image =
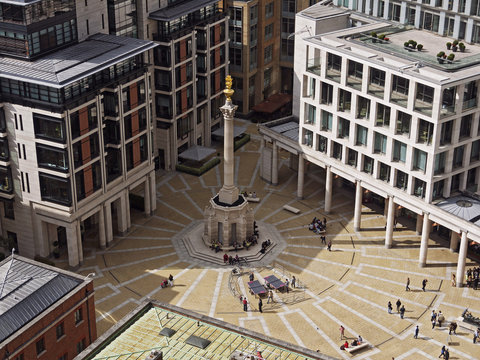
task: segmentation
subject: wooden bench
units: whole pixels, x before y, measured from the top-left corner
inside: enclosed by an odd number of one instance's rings
[[[346,351],[351,354],[352,353],[356,351],[364,348],[368,348],[370,345],[369,343],[364,341],[360,345],[354,346],[350,346],[347,348],[345,348],[345,352]]]
[[[260,198],[258,197],[246,197],[246,200],[249,202],[258,203],[260,202]]]
[[[284,205],[283,208],[284,209],[293,213],[296,214],[300,213],[300,210],[296,208],[289,205]]]

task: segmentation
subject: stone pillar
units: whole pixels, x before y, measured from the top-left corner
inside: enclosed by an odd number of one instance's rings
[[[154,215],[154,213],[157,207],[156,196],[156,182],[155,173],[154,171],[150,173],[150,186],[151,206],[151,215]]]
[[[234,169],[235,165],[234,152],[234,114],[238,106],[232,104],[231,100],[228,96],[226,102],[220,109],[224,117],[224,183],[219,193],[219,201],[226,204],[232,204],[239,199],[239,190],[234,184]]]
[[[46,224],[34,213],[33,217],[35,245],[35,253],[39,255],[44,257],[48,257],[51,250],[50,250],[53,245],[50,242],[48,238],[48,232]]]
[[[150,186],[150,179],[147,175],[144,184],[144,212],[146,217],[150,216],[151,210],[151,205]]]
[[[459,240],[459,234],[454,231],[451,231],[450,246],[450,251],[452,252],[456,252],[458,248]]]
[[[326,175],[325,196],[325,213],[328,214],[330,213],[331,209],[332,194],[333,176],[331,169],[331,166],[327,165],[326,168]]]
[[[113,239],[113,225],[112,220],[111,203],[108,203],[104,205],[105,228],[106,238],[106,246],[110,246],[109,245]]]
[[[388,195],[386,199],[385,197],[384,206],[384,216],[387,217],[388,212],[388,208],[389,198]]]
[[[127,231],[130,229],[131,225],[130,206],[129,193],[129,189],[126,189],[125,192],[125,206],[126,204],[125,210],[125,214],[127,227]]]
[[[66,229],[67,246],[68,254],[68,260],[69,266],[73,268],[77,267],[80,263],[78,249],[78,245],[77,243],[82,241],[78,237],[77,230],[77,226],[78,220],[68,225],[67,224]]]
[[[420,249],[419,260],[419,266],[421,267],[425,267],[426,265],[428,249],[428,241],[430,233],[430,223],[429,216],[428,212],[423,214],[423,219],[421,239]]]
[[[99,228],[99,244],[101,249],[105,249],[106,247],[106,229],[105,224],[104,207],[102,204],[98,213],[99,220],[98,224]]]
[[[422,233],[423,215],[419,214],[417,214],[416,219],[416,234],[419,235]]]
[[[363,190],[360,181],[356,181],[355,205],[354,212],[354,231],[359,231],[361,227],[361,222],[362,202]]]
[[[463,287],[465,283],[464,284],[465,274],[465,269],[466,259],[468,247],[468,243],[467,232],[462,230],[461,235],[461,241],[459,253],[458,258],[456,278],[456,286],[459,287]]]
[[[260,146],[260,176],[263,180],[265,178],[264,173],[264,151],[266,143],[265,139],[262,136]]]
[[[82,221],[78,220],[75,225],[76,227],[77,237],[78,241],[77,242],[78,254],[79,264],[81,265],[83,262],[83,243],[82,233],[81,222]]]
[[[118,201],[117,212],[117,217],[118,229],[119,233],[123,236],[126,234],[128,226],[127,224],[126,207],[126,199],[124,194],[122,194]]]
[[[385,243],[385,247],[387,248],[391,248],[393,243],[393,233],[395,218],[395,205],[394,198],[389,196],[388,199],[387,223],[386,226]]]
[[[278,183],[278,152],[277,145],[275,140],[273,140],[272,145],[272,183],[273,185],[277,185]]]
[[[303,199],[304,183],[304,158],[302,153],[298,154],[298,171],[297,190],[297,196],[299,199]]]

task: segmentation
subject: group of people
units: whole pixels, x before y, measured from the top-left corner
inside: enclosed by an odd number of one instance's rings
[[[267,241],[262,242],[262,249],[259,251],[263,254],[265,253],[267,248],[271,245],[271,240],[269,239],[265,240]]]
[[[174,279],[172,274],[170,274],[168,278],[167,278],[161,283],[161,287],[164,288],[169,287],[167,286],[173,287],[173,281]]]
[[[480,274],[480,267],[476,267],[472,269],[468,269],[466,272],[466,280],[467,286],[476,290],[478,289]]]
[[[344,350],[350,347],[352,347],[360,345],[363,343],[363,338],[359,334],[357,338],[353,340],[351,344],[348,343],[348,340],[345,340],[345,344],[344,342],[340,347],[341,350]],[[344,335],[344,330],[345,330],[343,326],[341,326],[340,329],[341,335],[341,339],[343,339]]]
[[[406,311],[404,306],[401,302],[399,298],[396,302],[396,307],[397,313],[399,313],[402,320],[404,317],[405,311]],[[392,314],[393,308],[392,304],[389,300],[387,306],[387,308],[388,313],[391,314]]]
[[[312,221],[309,225],[309,230],[310,230],[317,234],[320,234],[326,231],[327,221],[325,217],[323,220],[323,221],[314,217]]]
[[[223,257],[224,261],[224,265],[225,264],[228,262],[229,265],[234,265],[239,263],[240,261],[240,259],[237,253],[235,257],[229,256],[226,252]]]
[[[435,328],[435,326],[441,327],[443,322],[445,321],[445,318],[441,310],[438,311],[438,314],[433,308],[431,315],[432,330],[433,329]],[[449,331],[449,335],[451,332],[451,331],[456,331],[456,325],[454,330],[453,329]]]

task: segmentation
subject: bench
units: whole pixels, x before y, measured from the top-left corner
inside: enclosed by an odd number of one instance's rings
[[[371,345],[367,342],[363,342],[359,345],[355,346],[350,346],[347,348],[345,348],[345,352],[346,351],[351,354],[352,353],[356,351],[365,348],[367,348]]]
[[[249,202],[258,203],[260,202],[260,198],[258,197],[246,197],[246,200]]]
[[[289,205],[284,205],[283,208],[284,209],[293,213],[296,214],[300,213],[300,210],[296,208]]]
[[[478,327],[474,325],[466,322],[462,319],[464,318],[460,316],[461,317],[459,317],[453,320],[458,323],[456,324],[459,326],[467,329],[472,331],[473,333],[477,328]]]

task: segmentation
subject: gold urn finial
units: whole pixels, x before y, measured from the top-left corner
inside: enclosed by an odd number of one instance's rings
[[[225,79],[225,83],[226,87],[223,91],[226,97],[227,101],[231,101],[231,97],[233,96],[235,90],[231,89],[233,81],[232,77],[229,75],[227,75]]]

